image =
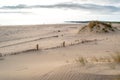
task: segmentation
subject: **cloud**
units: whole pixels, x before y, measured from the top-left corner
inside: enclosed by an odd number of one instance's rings
[[[4,6],[0,7],[0,9],[18,9],[29,8],[29,6],[22,4],[18,4],[20,5],[10,6]]]
[[[97,13],[102,14],[120,14],[120,7],[113,6],[109,5],[105,5],[91,4],[87,4],[73,3],[58,3],[60,4],[46,5],[35,5],[29,6],[22,4],[21,4],[14,6],[4,6],[0,8],[1,9],[18,9],[33,8],[60,8],[58,9],[63,8],[68,9],[72,9],[89,11],[89,12],[94,13],[92,12],[99,14]]]
[[[7,13],[5,14],[10,13],[17,13],[24,14],[28,14],[32,12],[28,12],[18,11],[0,11],[0,13]]]
[[[88,2],[86,3],[92,3],[97,4],[95,3],[99,4],[103,4],[101,3],[108,4],[120,4],[120,0],[72,0],[72,2],[86,2],[84,3]]]

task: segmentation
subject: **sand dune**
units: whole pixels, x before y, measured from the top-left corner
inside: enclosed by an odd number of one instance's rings
[[[113,24],[109,23],[106,23],[98,21],[92,21],[88,23],[89,24],[85,26],[80,29],[78,33],[88,33],[88,34],[92,33],[96,34],[97,33],[106,33],[117,32],[119,30],[115,27],[111,25]]]
[[[114,67],[112,65],[102,64],[94,64],[89,64],[85,66],[82,66],[74,63],[74,60],[79,57],[82,56],[86,58],[99,57],[110,57],[110,55],[120,51],[120,31],[106,33],[100,34],[94,33],[90,34],[89,35],[87,31],[87,34],[78,34],[78,32],[82,27],[82,26],[86,24],[56,24],[52,25],[39,25],[19,26],[0,26],[0,55],[4,57],[0,57],[0,80],[113,80],[118,77],[120,73],[120,69],[119,65],[115,65],[115,69],[114,69],[110,67]],[[116,28],[120,29],[120,24],[111,24]],[[40,45],[39,46],[39,50],[36,50],[36,44]],[[63,43],[64,41],[64,45],[63,47]]]

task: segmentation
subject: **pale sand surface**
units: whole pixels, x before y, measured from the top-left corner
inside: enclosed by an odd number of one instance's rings
[[[88,80],[89,76],[90,77],[92,78],[89,80],[105,80],[103,79],[108,80],[113,78],[120,74],[120,67],[118,64],[115,69],[110,68],[108,64],[90,64],[84,67],[74,63],[74,59],[80,56],[82,56],[88,58],[95,56],[97,57],[110,56],[110,54],[114,54],[115,52],[120,51],[120,31],[114,32],[116,33],[100,34],[84,34],[86,35],[77,34],[78,30],[84,25],[82,24],[57,24],[55,25],[49,25],[19,26],[21,27],[15,26],[1,26],[0,29],[0,51],[3,55],[7,54],[16,53],[20,53],[22,54],[4,56],[4,60],[0,60],[0,80],[80,80],[79,77],[82,80]],[[39,44],[39,46],[41,50],[37,51],[26,51],[27,50],[34,49],[36,48],[36,44]],[[65,41],[67,46],[66,47],[54,48],[54,47],[63,45],[62,44],[64,40]],[[80,42],[84,40],[90,40],[91,42],[82,43]],[[114,24],[114,26],[120,29],[120,24]],[[77,45],[70,45],[71,43]],[[22,53],[22,51],[25,51],[25,52]],[[88,76],[87,78],[84,76]],[[101,77],[103,78],[98,78]]]
[[[120,75],[116,75],[114,74],[119,74],[120,72],[116,70],[112,70],[112,69],[108,67],[108,63],[106,66],[106,64],[92,65],[91,64],[83,66],[83,65],[78,64],[74,64],[72,65],[67,65],[54,70],[46,74],[41,76],[40,79],[41,80],[115,80],[119,78],[120,78]],[[118,69],[120,69],[119,67]]]

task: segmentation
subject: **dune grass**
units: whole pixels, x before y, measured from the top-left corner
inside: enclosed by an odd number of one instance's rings
[[[111,57],[113,61],[113,62],[118,63],[120,63],[120,52],[116,52],[116,53],[111,55]]]
[[[99,21],[91,21],[88,23],[89,24],[85,26],[78,31],[78,33],[87,31],[97,33],[104,33],[115,32],[115,30],[118,30],[114,28],[111,23],[107,23]]]
[[[92,57],[89,59],[88,59],[84,57],[79,57],[75,59],[75,62],[79,63],[84,65],[88,63],[115,63],[120,64],[120,52],[117,52],[111,55],[109,56],[111,57]]]
[[[86,58],[82,57],[79,57],[75,59],[75,62],[79,63],[83,65],[84,65],[88,62]]]

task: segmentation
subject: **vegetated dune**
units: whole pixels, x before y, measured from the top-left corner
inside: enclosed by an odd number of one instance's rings
[[[120,78],[120,72],[117,74],[115,73],[119,72],[116,70],[120,70],[118,69],[109,69],[111,68],[110,65],[106,64],[99,64],[91,65],[89,64],[84,66],[79,64],[69,64],[71,65],[67,65],[54,70],[42,76],[41,76],[40,80],[119,80]],[[120,67],[119,65],[118,67]]]
[[[89,24],[85,26],[80,29],[78,33],[105,33],[116,32],[118,29],[112,26],[111,23],[107,23],[98,21],[92,21],[88,23]]]

